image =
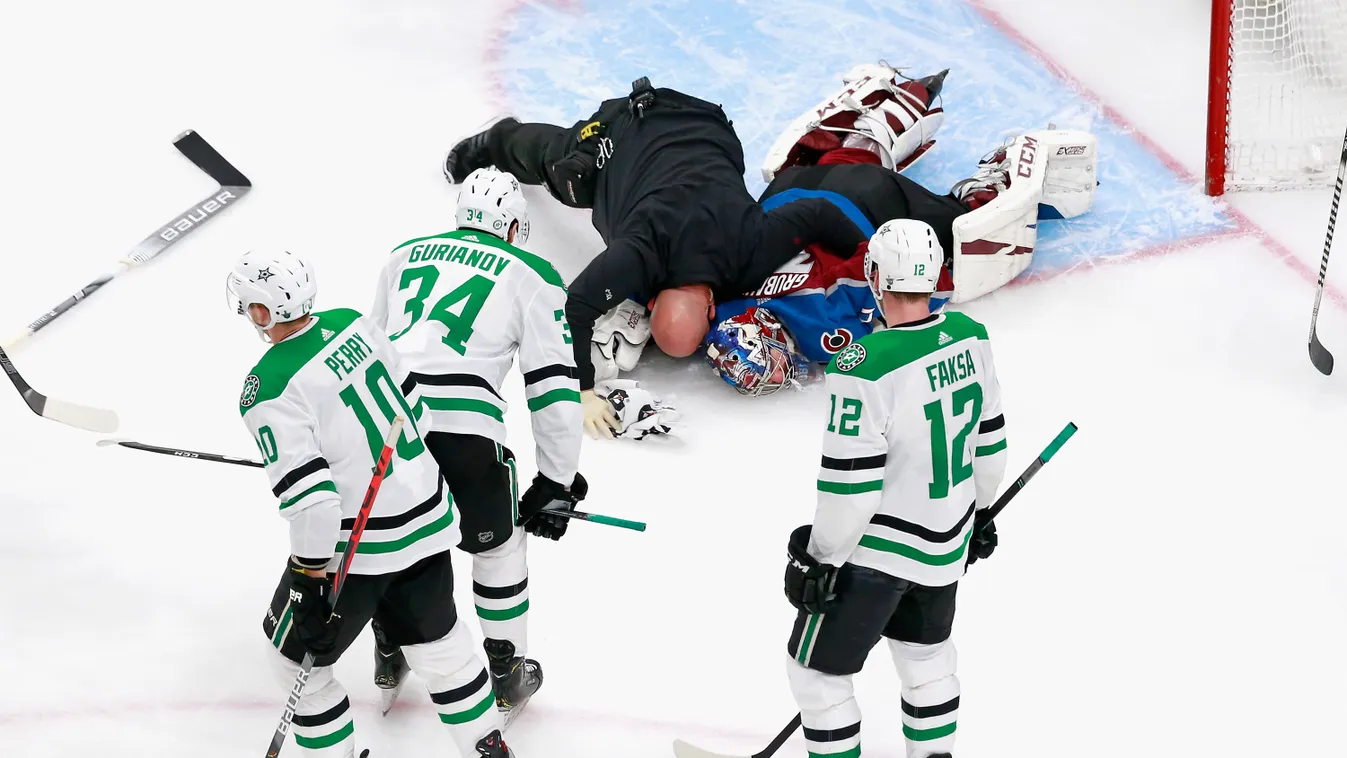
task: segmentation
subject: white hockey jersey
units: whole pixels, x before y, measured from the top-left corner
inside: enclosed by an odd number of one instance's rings
[[[428,412],[429,431],[479,435],[504,445],[506,435],[503,420],[507,405],[499,391],[516,353],[524,376],[540,474],[568,487],[576,475],[583,423],[571,334],[564,315],[566,292],[563,281],[549,262],[481,231],[462,229],[449,233],[411,240],[395,248],[380,277],[371,319],[389,335],[410,374],[404,391],[416,386]]]
[[[398,386],[405,378],[396,351],[381,331],[354,310],[333,310],[313,314],[309,325],[269,349],[246,379],[239,402],[242,418],[259,449],[283,517],[290,522],[291,554],[304,559],[332,558],[328,569],[335,570],[368,488],[376,462],[393,420],[400,414],[407,420],[349,571],[355,574],[384,574],[404,569],[421,559],[452,548],[460,541],[456,512],[433,456],[425,448],[412,407]]]
[[[835,566],[848,562],[927,586],[946,586],[962,577],[976,509],[991,507],[1004,473],[1006,440],[999,387],[985,327],[961,313],[941,313],[916,324],[872,333],[839,352],[827,369],[826,386],[832,397],[817,488],[818,503],[808,552],[818,560]]]

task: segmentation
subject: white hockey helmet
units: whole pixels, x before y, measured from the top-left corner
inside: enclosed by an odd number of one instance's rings
[[[236,262],[226,281],[227,301],[230,308],[237,314],[249,319],[265,343],[271,341],[265,331],[278,324],[297,320],[309,314],[313,309],[317,293],[316,278],[312,269],[306,262],[288,251],[271,251],[248,251]],[[260,325],[253,322],[248,310],[254,304],[264,306],[269,314],[268,323]]]
[[[519,183],[513,175],[491,167],[474,170],[464,181],[460,190],[456,220],[459,228],[478,229],[507,241],[513,221],[519,224],[513,244],[522,245],[526,243],[529,233],[527,203]]]
[[[882,292],[917,293],[933,293],[936,288],[944,258],[944,252],[933,228],[925,222],[914,219],[894,219],[883,224],[871,238],[864,262],[865,275],[877,303],[882,304]]]

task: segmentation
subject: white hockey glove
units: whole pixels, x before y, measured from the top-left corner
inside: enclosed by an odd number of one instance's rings
[[[952,270],[954,290],[951,302],[963,303],[1003,287],[1029,267],[1036,244],[1038,219],[1070,218],[1084,213],[1091,206],[1096,187],[1097,139],[1084,131],[1040,130],[1016,137],[1009,145],[984,158],[975,177],[958,182],[951,192],[975,208],[953,222]]]
[[[591,348],[591,360],[595,368],[595,380],[600,381],[616,378],[620,372],[630,371],[634,369],[646,344],[650,338],[650,320],[645,307],[631,300],[625,300],[612,310],[598,319],[594,326]]]
[[[631,380],[612,380],[596,384],[595,389],[610,407],[617,417],[616,436],[638,440],[650,435],[669,434],[682,416],[677,410]]]

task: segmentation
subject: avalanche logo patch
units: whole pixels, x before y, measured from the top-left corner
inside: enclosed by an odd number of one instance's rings
[[[836,331],[823,333],[820,338],[821,347],[829,354],[835,354],[850,345],[854,340],[852,333],[848,329],[839,327]]]
[[[249,375],[245,380],[239,401],[240,406],[245,408],[249,407],[255,402],[260,386],[260,379],[255,375]]]
[[[849,372],[861,364],[866,359],[866,352],[863,346],[857,343],[853,343],[840,352],[835,359],[836,365],[839,370],[845,372]]]

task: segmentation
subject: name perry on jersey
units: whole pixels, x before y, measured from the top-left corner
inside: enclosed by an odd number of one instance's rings
[[[339,380],[352,373],[373,351],[360,335],[356,333],[333,351],[324,361],[325,365],[330,368]]]

